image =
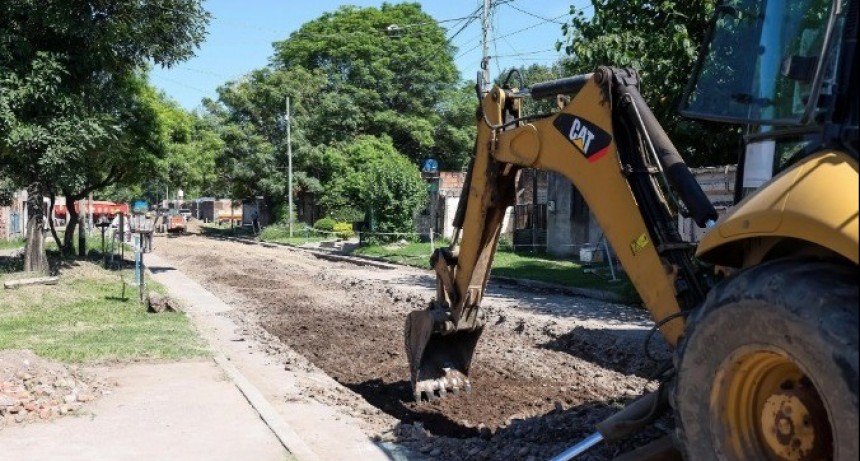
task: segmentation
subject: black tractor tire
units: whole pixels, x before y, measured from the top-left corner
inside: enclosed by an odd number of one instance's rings
[[[687,461],[736,460],[730,449],[723,446],[725,431],[713,416],[716,406],[727,402],[712,402],[712,393],[718,381],[718,371],[725,370],[727,358],[753,347],[771,347],[787,354],[812,382],[819,395],[832,430],[832,458],[839,461],[858,460],[858,355],[858,267],[849,263],[814,259],[781,259],[764,263],[742,271],[714,287],[702,305],[688,317],[686,331],[676,350],[675,359],[677,378],[672,395],[679,445]]]

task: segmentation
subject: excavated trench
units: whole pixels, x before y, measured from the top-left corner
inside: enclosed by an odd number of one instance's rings
[[[644,360],[640,342],[648,326],[640,310],[554,294],[506,290],[501,296],[492,296],[483,304],[491,321],[478,346],[471,375],[473,393],[420,404],[413,401],[402,334],[406,313],[424,307],[432,295],[428,274],[410,268],[388,271],[322,261],[300,251],[254,247],[197,236],[165,240],[158,251],[213,291],[248,309],[261,327],[365,401],[396,420],[394,427],[378,431],[378,417],[367,414],[369,436],[405,444],[437,459],[540,459],[552,456],[577,439],[592,433],[594,424],[615,411],[650,384],[645,378],[656,366]],[[669,426],[646,430],[622,444],[604,445],[590,454],[592,460],[608,459],[634,445],[663,434]],[[618,321],[611,313],[623,311],[628,321]]]

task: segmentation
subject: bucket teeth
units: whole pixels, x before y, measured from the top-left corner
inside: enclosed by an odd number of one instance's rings
[[[448,317],[446,311],[436,308],[414,311],[408,314],[404,331],[406,349],[415,399],[419,402],[426,400],[430,401],[471,391],[471,384],[467,378],[471,362],[482,328],[470,330],[448,332],[439,329],[440,322],[447,321]]]
[[[435,379],[429,379],[417,382],[415,386],[414,393],[415,400],[418,402],[426,401],[430,402],[447,397],[450,393],[454,395],[459,395],[463,390],[467,393],[471,393],[471,384],[469,380],[462,375],[458,370],[447,368],[444,369],[445,376]]]

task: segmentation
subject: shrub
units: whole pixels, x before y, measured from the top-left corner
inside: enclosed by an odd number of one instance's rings
[[[315,222],[313,227],[318,230],[323,231],[331,232],[335,231],[336,222],[333,218],[326,217],[319,220]]]
[[[371,231],[381,234],[414,233],[414,215],[427,201],[427,187],[417,166],[395,148],[389,137],[360,136],[351,142],[339,147],[348,164],[347,171],[332,180],[321,200],[322,205],[341,221],[352,220],[341,218],[347,215],[356,220],[365,220]],[[396,240],[399,236],[385,235],[376,235],[380,241]]]
[[[343,222],[339,222],[334,225],[334,231],[339,238],[346,239],[353,237],[355,234],[353,230],[353,227],[351,223]]]
[[[263,229],[260,235],[260,239],[264,241],[272,241],[289,238],[289,230],[287,226],[283,224],[275,224],[267,226]]]

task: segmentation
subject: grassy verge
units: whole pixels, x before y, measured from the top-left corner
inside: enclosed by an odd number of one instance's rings
[[[336,239],[331,235],[323,234],[318,232],[311,227],[304,224],[294,225],[293,237],[289,237],[289,230],[288,226],[281,224],[274,224],[263,229],[259,237],[261,241],[294,245],[302,245],[308,243],[316,243]]]
[[[518,254],[501,247],[494,259],[492,275],[554,283],[570,287],[594,289],[607,291],[620,295],[628,302],[635,303],[639,298],[629,281],[623,273],[618,274],[619,280],[612,283],[608,267],[592,269],[575,262],[552,257],[546,254]],[[413,242],[405,245],[376,245],[357,248],[355,254],[378,257],[391,261],[416,267],[429,268],[430,244]],[[435,245],[447,245],[446,241]]]
[[[144,359],[175,359],[206,356],[208,352],[205,344],[193,329],[187,316],[182,313],[149,314],[138,302],[138,290],[133,286],[133,271],[123,271],[126,286],[123,298],[123,285],[118,272],[105,270],[90,261],[74,261],[61,270],[59,284],[52,286],[32,286],[0,291],[0,349],[30,349],[40,356],[64,362],[87,363]],[[164,288],[149,280],[148,285],[151,291],[164,293]],[[21,275],[0,272],[0,281]]]
[[[213,224],[203,224],[200,231],[205,235],[224,237],[226,236],[233,237],[257,238],[261,241],[275,243],[280,243],[298,246],[309,243],[318,243],[324,241],[337,239],[330,234],[324,234],[317,231],[311,227],[303,223],[294,225],[293,237],[289,237],[289,230],[287,226],[283,224],[273,224],[265,227],[259,235],[255,235],[249,227],[223,227]]]
[[[25,240],[21,238],[16,238],[14,239],[4,240],[0,240],[0,250],[6,250],[22,248],[25,246]]]

